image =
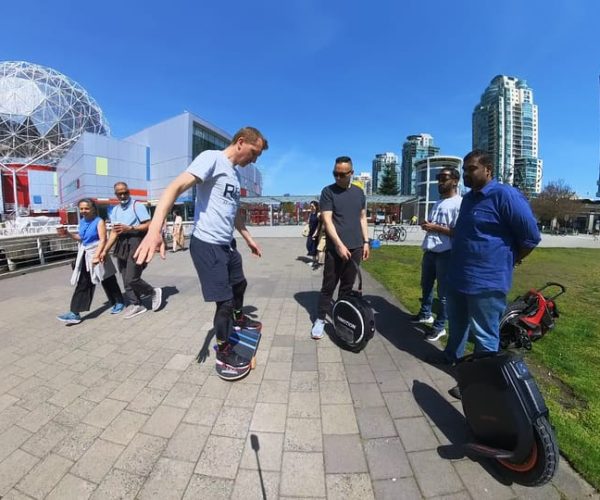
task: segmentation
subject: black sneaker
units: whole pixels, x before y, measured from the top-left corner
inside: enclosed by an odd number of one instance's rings
[[[262,326],[262,323],[253,320],[247,316],[241,313],[241,316],[237,319],[234,317],[233,325],[236,330],[243,330],[241,329],[250,330],[261,330]]]
[[[235,352],[233,350],[231,344],[227,343],[217,347],[216,354],[217,363],[219,363],[227,365],[237,369],[242,369],[248,367],[250,364],[250,360],[247,359],[240,356]]]

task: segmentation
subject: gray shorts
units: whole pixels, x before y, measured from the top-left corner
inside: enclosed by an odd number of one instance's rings
[[[245,278],[243,273],[242,258],[236,247],[236,243],[233,239],[230,245],[220,245],[207,243],[193,236],[190,241],[190,253],[199,278],[204,300],[208,302],[219,302],[229,300],[233,298],[232,286],[242,282]]]

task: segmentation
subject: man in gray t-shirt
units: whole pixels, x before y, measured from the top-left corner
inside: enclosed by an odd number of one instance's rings
[[[241,256],[236,247],[232,232],[237,229],[254,255],[261,256],[261,250],[251,236],[238,212],[240,193],[240,176],[235,166],[244,167],[254,162],[269,145],[259,130],[246,126],[235,134],[230,144],[222,151],[205,151],[195,158],[186,170],[168,185],[158,204],[147,234],[136,253],[137,263],[149,262],[156,251],[160,249],[161,257],[165,256],[161,233],[162,224],[178,196],[196,184],[195,224],[190,244],[190,253],[199,278],[205,301],[216,302],[216,311],[213,324],[217,339],[217,363],[242,371],[247,367],[248,362],[234,353],[228,340],[232,328],[258,329],[261,325],[244,315],[242,311],[244,294],[247,284],[243,272]]]
[[[327,242],[322,286],[319,301],[317,316],[311,331],[312,339],[320,339],[324,336],[325,317],[329,311],[333,293],[338,283],[340,283],[338,294],[340,297],[352,290],[356,275],[356,266],[350,263],[350,259],[359,265],[362,259],[368,259],[369,255],[368,229],[366,215],[366,198],[363,190],[351,183],[351,176],[353,172],[352,160],[346,156],[336,158],[333,174],[335,179],[335,183],[325,187],[322,191],[320,201],[321,215],[327,238]]]

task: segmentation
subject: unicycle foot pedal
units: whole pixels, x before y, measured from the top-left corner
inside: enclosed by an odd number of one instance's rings
[[[464,445],[466,451],[476,455],[491,458],[509,460],[514,458],[515,456],[514,452],[507,450],[500,449],[487,446],[482,444],[474,443],[468,443]]]

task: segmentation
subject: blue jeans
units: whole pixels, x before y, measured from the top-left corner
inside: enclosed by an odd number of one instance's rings
[[[498,291],[480,293],[475,295],[469,295],[449,289],[447,296],[447,302],[449,325],[449,338],[444,353],[449,360],[454,361],[463,356],[467,340],[470,333],[473,338],[475,345],[475,353],[490,352],[497,352],[499,348],[499,323],[506,307],[506,294]]]
[[[425,318],[432,316],[433,294],[434,283],[437,278],[437,294],[440,306],[439,311],[433,326],[434,330],[438,331],[444,328],[447,319],[446,296],[446,277],[447,269],[450,257],[450,251],[438,253],[429,251],[423,253],[421,274],[422,302],[419,315]]]

